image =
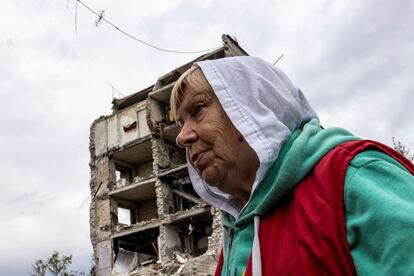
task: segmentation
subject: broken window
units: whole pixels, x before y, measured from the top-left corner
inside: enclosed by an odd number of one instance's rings
[[[155,197],[149,199],[141,201],[127,201],[120,199],[113,199],[118,202],[122,202],[122,206],[118,208],[118,223],[121,226],[128,226],[145,221],[148,221],[155,218],[158,218],[157,208],[156,201]]]
[[[158,218],[158,209],[156,200],[155,183],[155,178],[150,178],[139,182],[131,183],[127,186],[112,190],[109,194],[116,203],[113,205],[118,207],[118,225],[122,227],[129,226],[142,222]]]
[[[129,226],[134,223],[131,209],[124,208],[120,207],[117,208],[118,214],[118,224],[123,224]]]
[[[116,178],[116,186],[118,187],[122,187],[128,185],[131,181],[131,169],[116,165],[116,172],[115,170]]]
[[[153,176],[153,167],[152,160],[142,163],[138,164],[128,163],[124,161],[116,159],[114,160],[115,164],[115,175],[116,187],[119,188],[124,187],[132,183],[135,183],[143,181]]]

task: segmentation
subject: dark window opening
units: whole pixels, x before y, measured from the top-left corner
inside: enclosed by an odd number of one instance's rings
[[[169,155],[170,163],[171,161],[170,167],[173,168],[186,164],[187,160],[186,159],[186,154],[184,149],[179,148],[174,145],[168,144],[169,152],[168,150]],[[173,139],[174,139],[174,144],[175,142],[176,134]]]
[[[173,212],[176,212],[190,209],[196,205],[196,203],[185,198],[173,192],[174,206]]]
[[[147,256],[155,261],[158,260],[158,241],[157,241],[159,234],[159,228],[153,228],[144,231],[125,236],[114,239],[114,251],[116,255],[118,254],[120,249],[122,249],[133,252],[139,253],[143,255]]]
[[[199,256],[203,254],[207,251],[208,247],[208,238],[212,233],[212,218],[210,214],[205,215],[205,216],[197,218],[197,220],[193,219],[185,220],[178,223],[174,223],[178,230],[183,253],[187,253],[193,256]]]
[[[132,183],[135,183],[143,181],[153,176],[152,160],[144,163],[138,164],[133,164],[118,160],[119,161],[115,161],[115,173],[116,185],[118,188],[126,186]]]
[[[188,210],[199,204],[203,203],[195,191],[188,177],[173,180],[169,186],[172,192],[173,204],[172,208],[170,208],[170,213],[173,213],[181,211]]]

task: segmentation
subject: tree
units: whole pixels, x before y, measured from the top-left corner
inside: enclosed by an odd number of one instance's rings
[[[96,276],[96,259],[93,253],[92,256],[91,265],[92,265],[90,270],[89,272],[89,276]]]
[[[72,262],[72,255],[68,256],[62,255],[61,259],[57,251],[54,251],[50,257],[48,257],[47,262],[47,266],[50,272],[55,276],[64,275],[66,276],[67,272],[66,271],[68,267]]]
[[[395,137],[392,137],[393,145],[394,149],[399,152],[409,160],[412,162],[414,161],[414,153],[411,153],[410,149],[404,145],[401,141],[396,140]]]
[[[46,264],[43,260],[37,260],[33,265],[32,263],[33,273],[30,275],[35,276],[45,276],[46,274],[47,265]]]
[[[84,273],[70,272],[66,271],[72,262],[72,255],[66,256],[64,255],[60,256],[59,252],[55,251],[48,257],[44,260],[40,259],[35,262],[32,266],[33,270],[31,274],[33,276],[46,276],[48,272],[55,276],[67,276],[84,275]]]

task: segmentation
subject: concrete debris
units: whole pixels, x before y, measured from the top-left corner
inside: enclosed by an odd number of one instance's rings
[[[140,176],[137,176],[133,178],[133,182],[136,183],[143,181],[145,178]]]
[[[152,276],[168,275],[179,276],[190,276],[195,275],[206,276],[210,276],[214,275],[215,267],[217,266],[218,258],[214,253],[207,253],[198,257],[192,257],[189,255],[178,252],[174,252],[174,260],[171,261],[162,265],[159,263],[153,263],[150,265],[144,267],[140,267],[126,275],[133,276],[141,276],[145,275]]]
[[[175,259],[178,263],[183,264],[191,258],[191,255],[183,253],[177,252],[177,251],[173,253],[174,257],[174,261]]]
[[[140,222],[133,224],[130,225],[119,223],[115,226],[114,233],[118,233],[123,231],[127,229],[140,228],[145,226],[156,222],[160,220],[156,218],[154,218],[149,220]]]
[[[132,269],[133,270],[138,264],[138,253],[134,252],[127,251],[123,249],[120,249],[117,255],[117,258],[115,262],[114,266],[112,270],[112,275],[117,276],[128,275]]]

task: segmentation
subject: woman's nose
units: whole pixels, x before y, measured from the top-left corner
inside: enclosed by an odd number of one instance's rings
[[[190,126],[186,124],[184,124],[181,129],[179,133],[176,138],[176,143],[179,147],[183,148],[187,148],[191,146],[197,139],[197,134],[195,130]]]

